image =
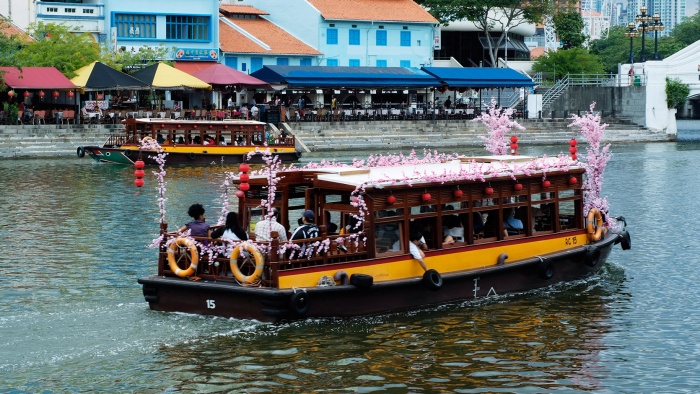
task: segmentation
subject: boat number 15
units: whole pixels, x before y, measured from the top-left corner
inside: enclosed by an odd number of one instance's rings
[[[569,237],[565,238],[565,245],[576,245],[577,243],[577,237]]]
[[[207,309],[215,309],[215,300],[210,299],[206,300]]]

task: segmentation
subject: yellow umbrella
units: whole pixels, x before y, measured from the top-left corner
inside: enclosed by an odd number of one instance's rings
[[[193,76],[161,62],[148,67],[131,74],[135,78],[149,84],[152,88],[165,89],[181,89],[194,88],[207,89],[211,90],[211,85]]]

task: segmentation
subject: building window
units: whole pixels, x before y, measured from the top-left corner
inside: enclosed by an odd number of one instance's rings
[[[402,46],[406,47],[411,46],[411,32],[409,31],[401,31],[400,38],[400,46]]]
[[[275,63],[279,66],[285,66],[289,65],[289,58],[277,58],[277,63]]]
[[[400,60],[400,67],[411,67],[410,62],[410,60]]]
[[[76,13],[76,9],[74,8],[64,8],[64,12],[67,13]]]
[[[56,7],[47,7],[47,12],[53,12],[57,13],[58,12],[58,8]]]
[[[83,14],[92,14],[94,13],[94,9],[89,9],[85,8],[87,9],[83,9]]]
[[[245,63],[241,63],[241,70],[242,72],[246,72],[247,70],[247,63],[243,62]]]
[[[377,30],[376,33],[376,46],[387,46],[387,31],[385,30]]]
[[[166,38],[170,40],[209,41],[210,20],[209,16],[168,15],[166,18]]]
[[[329,66],[338,66],[338,60],[336,59],[327,59],[326,61],[326,65]]]
[[[117,38],[156,38],[156,15],[130,14],[115,14],[114,19],[114,25],[117,30]]]
[[[349,32],[349,45],[360,45],[360,33],[359,29],[350,29]]]
[[[300,61],[300,66],[311,66],[312,64],[312,59],[310,58],[301,58]]]
[[[349,66],[352,67],[360,67],[360,59],[349,59]]]
[[[337,45],[338,43],[338,29],[332,28],[334,29],[327,29],[327,44],[330,45]]]
[[[251,60],[251,72],[254,72],[262,68],[263,66],[263,58],[261,57],[252,57]]]
[[[379,60],[379,58],[376,62],[376,67],[387,67],[387,60]]]
[[[238,58],[234,56],[226,56],[225,59],[225,65],[234,69],[237,69],[238,67]]]

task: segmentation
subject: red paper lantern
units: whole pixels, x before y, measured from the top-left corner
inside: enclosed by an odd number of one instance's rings
[[[72,91],[69,91],[67,94],[69,99],[73,99],[74,98],[74,94],[76,94]]]
[[[463,191],[459,189],[456,189],[454,192],[454,197],[457,198],[461,198],[463,195]]]
[[[570,147],[569,151],[572,155],[577,153],[577,148],[575,147]]]
[[[177,128],[181,128],[181,125],[179,124],[178,123]]]
[[[492,195],[494,193],[494,189],[490,186],[485,188],[484,193],[487,195]]]
[[[576,154],[572,154],[571,157],[572,160],[577,160],[577,156]]]
[[[422,194],[422,196],[421,197],[423,201],[429,201],[431,198],[431,194],[426,192],[427,193]]]
[[[246,173],[242,173],[239,177],[240,181],[243,182],[248,182],[249,180],[249,175]]]
[[[145,165],[144,161],[140,160],[136,160],[134,163],[135,168],[138,169],[142,169],[146,166]]]
[[[577,144],[577,143],[576,139],[572,138],[569,142],[569,144],[571,147],[575,147]]]
[[[547,180],[543,180],[542,183],[542,187],[545,188],[549,188],[551,186],[551,182]]]
[[[516,151],[518,148],[518,144],[516,143],[511,143],[510,147],[512,151]]]
[[[239,190],[237,190],[235,194],[238,198],[243,198],[245,197],[245,193],[243,191]]]
[[[227,129],[228,129],[228,125],[225,125],[224,128]]]
[[[578,183],[578,182],[577,178],[572,176],[572,177],[569,178],[568,182],[570,185],[574,185]]]
[[[24,95],[25,98],[28,98],[30,96],[30,92],[25,90]]]
[[[138,169],[134,171],[134,176],[137,178],[143,178],[145,174],[144,170]]]
[[[397,200],[395,196],[391,195],[387,197],[387,202],[390,206],[391,205],[395,204]]]
[[[14,97],[16,93],[15,92],[14,90],[11,90],[7,92],[8,97],[10,98]]]
[[[53,90],[53,97],[57,99],[60,96],[60,92],[55,90],[54,92]]]
[[[245,192],[251,189],[249,184],[244,182],[239,185],[239,190]]]
[[[209,125],[209,128],[212,129],[213,127],[213,125]]]
[[[161,128],[164,128],[166,126],[163,124],[161,124]]]
[[[199,127],[196,125],[192,126],[196,129]]]
[[[514,135],[510,137],[510,142],[514,144],[518,142],[518,137]]]
[[[138,178],[134,180],[134,184],[136,187],[140,187],[144,186],[145,183],[143,179],[142,178]]]
[[[244,172],[244,173],[249,171],[250,167],[247,163],[241,163],[239,167],[240,172]]]
[[[45,97],[45,93],[42,89],[38,94],[41,99],[43,99]]]
[[[515,191],[521,191],[523,189],[523,185],[519,183],[514,184],[514,187],[513,187]]]

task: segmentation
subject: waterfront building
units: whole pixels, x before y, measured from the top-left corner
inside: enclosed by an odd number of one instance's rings
[[[166,59],[177,60],[219,61],[219,25],[216,19],[218,12],[218,1],[212,0],[198,1],[195,9],[191,1],[177,0],[154,0],[146,2],[135,0],[44,0],[36,3],[36,18],[37,22],[65,24],[75,33],[89,34],[97,42],[103,45],[109,51],[137,51],[142,47],[151,47],[163,45],[171,50]]]
[[[440,42],[440,32],[438,21],[424,9],[411,0],[399,0],[388,2],[378,2],[370,0],[355,0],[351,7],[339,6],[337,2],[329,0],[247,0],[236,4],[250,5],[267,13],[267,15],[259,15],[287,32],[297,40],[318,51],[318,55],[282,56],[278,59],[264,58],[249,67],[251,73],[267,65],[360,66],[391,67],[415,67],[428,66],[432,64],[434,46]],[[233,0],[224,0],[224,4],[233,4]]]

